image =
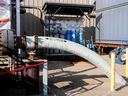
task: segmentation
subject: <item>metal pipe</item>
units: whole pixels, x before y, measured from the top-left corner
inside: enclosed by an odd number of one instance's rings
[[[17,36],[18,36],[22,35],[20,33],[20,0],[16,0],[16,28]]]
[[[58,49],[66,51],[77,55],[87,60],[96,66],[102,68],[107,77],[110,77],[110,64],[109,64],[96,53],[93,51],[89,49],[84,46],[81,45],[74,42],[69,41],[64,39],[55,38],[51,37],[48,37],[38,36],[38,48],[47,48]],[[26,47],[29,48],[34,48],[35,44],[34,42],[35,42],[34,36],[27,36],[26,39]],[[127,84],[126,80],[120,75],[116,72],[116,82],[121,83],[119,84],[125,85]]]
[[[16,33],[17,37],[20,37],[21,34],[20,29],[20,0],[16,0]],[[16,63],[17,67],[16,65],[17,69],[19,66],[18,62],[19,56],[20,53],[21,55],[21,49],[18,49],[18,46],[16,46],[17,56],[16,55],[17,59],[17,65]],[[17,75],[18,77],[18,73],[17,71]]]

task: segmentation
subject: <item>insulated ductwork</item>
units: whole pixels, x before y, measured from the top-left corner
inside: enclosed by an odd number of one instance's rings
[[[67,40],[56,38],[51,37],[47,37],[39,36],[35,38],[35,36],[27,36],[26,39],[26,47],[29,48],[35,48],[36,45],[38,49],[39,48],[50,48],[63,50],[74,54],[79,56],[87,60],[96,66],[102,68],[104,71],[107,77],[110,77],[110,64],[109,64],[96,53],[93,51],[92,51],[89,49],[81,45]],[[119,84],[125,85],[127,83],[125,79],[116,72],[116,82],[121,83]]]

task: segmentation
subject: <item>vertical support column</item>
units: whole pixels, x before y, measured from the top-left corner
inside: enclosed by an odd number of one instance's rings
[[[48,20],[49,26],[48,31],[48,35],[50,38],[51,33],[50,26],[51,28],[50,24],[51,26],[50,22],[51,24],[51,15],[50,11],[51,13],[51,8],[49,7],[48,11],[49,13]]]
[[[49,26],[48,27],[48,35],[47,36],[51,37],[51,23],[50,25],[51,21],[51,7],[49,7],[48,12],[49,13],[48,20],[49,25],[48,23]],[[46,50],[47,54],[50,54],[50,50],[52,50],[47,48]]]
[[[115,85],[115,66],[116,68],[115,63],[115,53],[111,53],[111,65],[110,69],[111,67],[110,72],[110,90],[113,91],[114,91]]]
[[[11,57],[8,57],[9,61],[10,70],[12,70],[12,66]]]
[[[91,28],[91,18],[87,19],[89,20],[89,28]]]
[[[98,54],[101,55],[101,46],[98,46]]]
[[[20,0],[16,0],[16,30],[17,36],[20,36]]]
[[[99,28],[97,28],[99,31],[99,43],[101,40],[101,21],[99,21]]]
[[[20,35],[20,0],[15,0],[16,2],[16,34],[18,38]],[[18,49],[18,46],[16,45],[17,59],[17,64],[16,66],[18,69],[19,65],[19,61],[18,63],[19,55],[20,53],[21,55],[21,49]],[[18,75],[19,71],[18,73],[17,71],[17,77]]]
[[[126,70],[125,68],[126,72],[125,70],[126,73],[125,73],[127,80],[128,78],[128,48],[126,48]]]
[[[45,63],[43,65],[43,96],[48,96],[48,63]],[[47,62],[47,60],[45,61]]]
[[[101,54],[102,56],[104,52],[104,48],[102,46],[101,50]]]

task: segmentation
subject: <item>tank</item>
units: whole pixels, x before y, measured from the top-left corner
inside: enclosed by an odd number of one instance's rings
[[[70,30],[66,30],[66,38],[67,40],[71,40],[71,31]]]
[[[77,36],[76,31],[77,30],[73,29],[71,31],[71,41],[76,42],[77,42]]]
[[[84,45],[84,32],[83,28],[80,28],[79,31],[79,43],[82,45]]]

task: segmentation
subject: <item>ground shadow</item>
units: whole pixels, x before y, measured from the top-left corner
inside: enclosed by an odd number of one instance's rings
[[[128,84],[124,85],[119,87],[120,88],[118,88],[114,90],[118,91],[128,86]],[[123,77],[128,83],[128,79],[127,78],[123,76]]]
[[[101,78],[105,77],[106,79],[106,76],[104,75],[90,75],[92,76],[86,75],[75,75],[71,76],[67,75],[67,77],[63,76],[65,77],[61,76],[57,77],[53,77],[49,79],[49,85],[51,94],[56,94],[57,96],[61,96],[63,93],[63,96],[74,96],[82,93],[85,92],[89,91],[97,87],[102,85],[104,83],[96,78]],[[96,81],[98,83],[94,84],[90,84],[82,80],[84,79],[92,79]],[[68,85],[61,85],[61,87],[56,86],[56,84],[59,84],[61,82],[69,82]],[[90,86],[92,87],[87,87]]]
[[[49,89],[49,95],[52,96],[54,95],[59,96],[75,96],[84,92],[89,91],[97,87],[102,85],[104,83],[98,79],[101,78],[108,78],[104,75],[89,75],[83,74],[81,75],[80,73],[92,70],[98,67],[94,66],[93,66],[90,68],[85,69],[83,68],[84,70],[79,71],[75,72],[75,70],[73,71],[66,71],[62,68],[70,67],[71,66],[75,66],[70,62],[69,61],[67,66],[67,63],[62,63],[55,61],[57,62],[50,62],[49,65],[49,70],[54,70],[60,69],[60,71],[59,72],[51,73],[50,72],[48,79],[49,77],[48,83],[49,81],[48,85]],[[91,79],[95,81],[96,82],[98,83],[92,84],[88,83],[85,81],[82,80],[85,79],[83,80],[90,79]],[[68,83],[60,85],[61,87],[56,86],[59,84],[61,84],[61,82],[68,82]],[[90,86],[92,87],[87,87]],[[55,69],[54,68],[55,66]]]
[[[0,94],[1,94],[0,96],[32,96],[39,95],[39,84],[38,80],[36,80],[28,76],[23,77],[25,78],[20,78],[20,76],[16,77],[18,76],[16,74],[12,74],[8,73],[9,74],[0,75]],[[0,71],[1,73],[7,71],[7,70],[0,69]]]

